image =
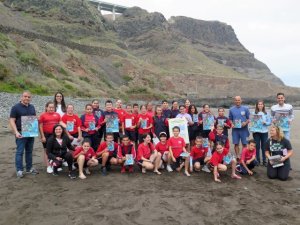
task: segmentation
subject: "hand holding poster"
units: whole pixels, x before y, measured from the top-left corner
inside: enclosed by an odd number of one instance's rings
[[[116,116],[107,115],[105,118],[106,120],[106,132],[109,133],[114,133],[119,132],[119,124],[118,117]]]
[[[214,116],[210,114],[207,113],[202,115],[203,121],[203,130],[211,130],[211,129],[214,125]]]
[[[288,114],[280,113],[276,113],[275,118],[275,124],[281,128],[283,132],[284,131],[289,131],[290,129],[289,119],[289,115]]]
[[[261,133],[263,130],[263,122],[262,115],[259,115],[255,114],[250,117],[250,131],[253,132],[257,132]]]
[[[178,126],[180,128],[180,132],[179,136],[183,138],[188,145],[189,141],[189,137],[187,125],[187,120],[184,118],[173,118],[175,119],[170,119],[168,120],[169,124],[169,129],[170,137],[174,136],[173,133],[173,127]]]
[[[38,121],[36,116],[22,116],[21,119],[21,125],[22,129],[21,134],[22,132],[22,137],[37,137],[38,135]]]

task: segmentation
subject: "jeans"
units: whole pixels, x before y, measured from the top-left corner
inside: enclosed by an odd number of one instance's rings
[[[266,144],[268,137],[268,133],[263,133],[255,132],[254,134],[253,132],[253,137],[256,143],[256,158],[259,164],[260,163],[261,163],[260,153],[260,149],[261,149],[262,155],[262,162],[266,162],[266,158],[265,153]]]
[[[17,138],[16,141],[17,148],[16,149],[15,162],[16,170],[19,171],[23,171],[23,155],[25,149],[25,157],[26,167],[26,171],[29,171],[32,167],[32,154],[34,142],[34,138],[32,137],[27,137],[25,138]]]

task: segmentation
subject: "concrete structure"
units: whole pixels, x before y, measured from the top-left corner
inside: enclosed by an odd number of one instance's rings
[[[108,11],[112,12],[113,16],[113,20],[115,20],[115,13],[123,13],[128,7],[123,6],[110,3],[101,1],[99,0],[89,0],[89,2],[91,2],[93,4],[97,5],[99,11],[104,10],[104,11]]]

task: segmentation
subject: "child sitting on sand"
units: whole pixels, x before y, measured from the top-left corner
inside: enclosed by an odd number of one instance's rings
[[[160,142],[157,143],[155,147],[156,150],[160,153],[161,153],[162,157],[162,163],[163,163],[167,164],[166,168],[168,172],[172,172],[173,171],[170,165],[172,160],[171,155],[170,153],[169,155],[169,147],[167,141],[167,134],[164,132],[160,132],[159,136]]]
[[[193,146],[191,151],[190,154],[190,159],[191,163],[190,168],[190,172],[194,172],[192,171],[194,170],[199,172],[201,170],[201,166],[205,166],[205,164],[212,158],[207,156],[208,148],[206,148],[202,146],[203,140],[201,136],[197,136],[195,140],[195,146]],[[207,169],[209,168],[205,167],[203,167]],[[210,172],[209,169],[208,171]]]
[[[224,164],[231,164],[232,168],[232,172],[231,177],[234,179],[240,179],[242,178],[235,173],[236,165],[236,160],[233,158],[229,159],[228,161],[223,159],[227,154],[228,156],[229,151],[226,147],[225,149],[223,143],[219,142],[217,142],[215,148],[216,149],[212,156],[210,160],[210,165],[213,169],[214,179],[216,182],[220,182],[222,181],[218,178],[220,177],[219,172],[222,171],[222,172],[227,170],[227,166]]]
[[[246,174],[253,175],[253,173],[252,169],[256,166],[258,165],[258,163],[256,159],[256,143],[254,139],[252,139],[248,141],[248,145],[247,147],[243,149],[239,165],[237,165],[237,171],[242,174]]]
[[[83,168],[85,168],[85,172],[88,176],[90,173],[89,168],[92,167],[94,167],[98,165],[98,161],[96,158],[96,154],[92,147],[91,149],[91,144],[89,139],[84,139],[81,146],[76,147],[75,152],[74,150],[73,157],[76,162],[75,165],[79,170],[79,178],[84,179],[86,179],[86,177],[83,172]]]
[[[126,167],[128,167],[128,170],[131,174],[133,171],[133,164],[136,157],[136,153],[134,145],[130,140],[129,138],[130,137],[125,134],[126,135],[123,135],[121,139],[121,143],[119,146],[117,154],[118,159],[118,163],[122,165],[121,172],[121,173],[125,173],[126,171]],[[129,158],[130,156],[130,160]]]
[[[172,160],[173,161],[172,168],[174,170],[176,169],[179,173],[184,166],[185,168],[185,172],[184,172],[186,176],[190,176],[189,171],[188,173],[189,164],[189,160],[190,158],[185,147],[185,142],[183,138],[179,136],[180,130],[181,129],[177,126],[176,126],[172,129],[174,137],[172,137],[168,140],[169,150],[169,154],[171,154]],[[185,156],[182,156],[182,154],[185,154]]]

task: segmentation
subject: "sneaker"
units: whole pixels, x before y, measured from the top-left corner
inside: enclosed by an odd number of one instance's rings
[[[65,167],[69,166],[67,165],[69,164],[65,161],[61,164]]]
[[[91,173],[89,170],[88,166],[86,169],[85,167],[85,173],[88,175],[92,174]]]
[[[48,166],[47,169],[47,173],[49,173],[49,174],[53,173],[53,167],[52,166]]]
[[[129,173],[133,173],[134,171],[134,170],[133,166],[129,166]]]
[[[106,167],[102,167],[101,172],[103,176],[106,176],[107,174],[107,168]]]
[[[122,166],[121,171],[121,173],[125,173],[126,171],[126,170],[125,166]]]
[[[74,164],[73,162],[72,166],[72,170],[76,170],[77,168]]]
[[[165,168],[164,164],[162,163],[160,168],[163,169]]]
[[[171,166],[170,165],[166,165],[168,166],[166,167],[168,172],[173,172],[173,170]]]
[[[205,165],[204,167],[203,165],[202,171],[209,173],[211,172],[207,165]]]
[[[240,173],[242,172],[240,164],[239,163],[236,167],[236,171]]]
[[[23,178],[24,177],[23,172],[24,171],[17,171],[17,178]]]
[[[146,173],[146,168],[142,167],[142,173],[146,174],[144,173]]]
[[[26,171],[26,174],[29,174],[36,175],[40,173],[34,168],[32,168],[28,171]]]
[[[58,173],[59,172],[63,170],[60,166],[59,168],[57,168]]]
[[[69,172],[68,177],[71,179],[76,179],[77,178],[75,174],[73,172]]]

